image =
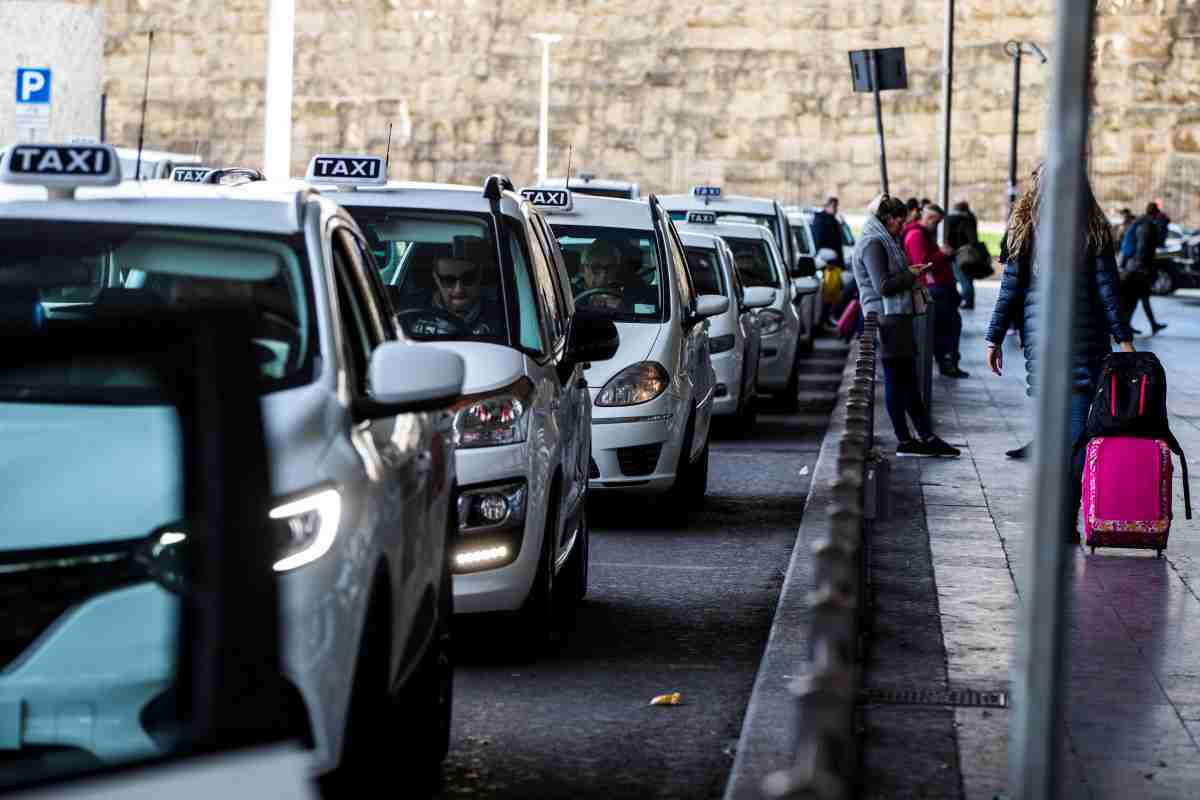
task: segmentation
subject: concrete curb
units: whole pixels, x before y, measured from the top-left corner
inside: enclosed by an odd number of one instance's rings
[[[814,562],[813,543],[827,537],[834,502],[833,487],[837,474],[838,445],[846,430],[848,392],[855,374],[854,359],[847,358],[830,421],[816,463],[802,518],[759,669],[745,715],[736,754],[724,792],[724,800],[763,800],[763,778],[774,771],[789,768],[795,760],[792,750],[795,709],[794,697],[788,687],[809,659],[810,610],[807,598],[813,586]]]

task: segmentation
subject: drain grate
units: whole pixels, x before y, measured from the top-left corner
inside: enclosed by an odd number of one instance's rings
[[[949,690],[922,688],[901,688],[897,689],[870,688],[859,691],[859,705],[907,705],[1008,708],[1008,693],[1001,691],[978,691],[970,689]]]

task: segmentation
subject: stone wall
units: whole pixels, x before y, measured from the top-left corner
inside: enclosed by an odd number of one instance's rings
[[[394,123],[392,177],[476,183],[493,171],[508,171],[519,184],[532,181],[536,156],[541,47],[527,33],[544,30],[565,36],[552,50],[551,173],[562,174],[572,145],[575,169],[638,180],[647,191],[679,190],[699,181],[719,182],[730,190],[808,202],[836,192],[850,208],[863,206],[879,185],[871,97],[852,93],[846,51],[867,46],[906,46],[911,89],[884,95],[884,108],[893,191],[932,196],[937,191],[941,100],[942,1],[908,0],[850,5],[823,0],[738,0],[693,4],[653,0],[297,0],[294,170],[301,173],[310,154],[319,150],[384,151],[388,122]],[[147,28],[158,30],[147,146],[200,152],[214,160],[254,163],[261,155],[266,0],[104,0],[108,18],[104,74],[116,139],[134,142]],[[1200,213],[1200,49],[1200,0],[1103,0],[1097,42],[1097,106],[1092,167],[1104,203],[1137,205],[1161,196],[1177,217]],[[1050,0],[958,0],[954,116],[953,199],[967,198],[989,218],[1002,216],[1007,178],[1012,69],[1001,47],[1008,38],[1033,39],[1048,51],[1053,26]],[[1040,149],[1049,69],[1028,58],[1024,68],[1021,175],[1028,174]]]

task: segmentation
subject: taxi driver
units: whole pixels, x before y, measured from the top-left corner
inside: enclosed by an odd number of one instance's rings
[[[470,261],[457,258],[444,257],[437,259],[434,271],[434,278],[437,289],[433,298],[433,305],[461,319],[474,335],[496,335],[499,330],[498,322],[485,313],[482,295],[481,267]]]
[[[580,256],[580,272],[573,281],[573,290],[577,296],[587,291],[601,289],[606,290],[590,296],[584,301],[593,306],[618,311],[623,305],[623,286],[620,280],[620,274],[622,267],[623,255],[619,247],[611,241],[596,240]]]

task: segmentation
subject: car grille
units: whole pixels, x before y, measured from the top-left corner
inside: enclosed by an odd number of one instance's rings
[[[622,474],[629,477],[649,475],[655,471],[663,445],[661,442],[655,444],[618,448],[617,455],[619,464]]]
[[[594,459],[589,458],[589,464],[588,475],[589,479],[596,479],[600,478],[600,472],[598,466],[594,460]]]
[[[149,579],[133,559],[135,540],[101,545],[28,551],[0,555],[0,669],[4,669],[23,652],[66,611],[96,595]]]

